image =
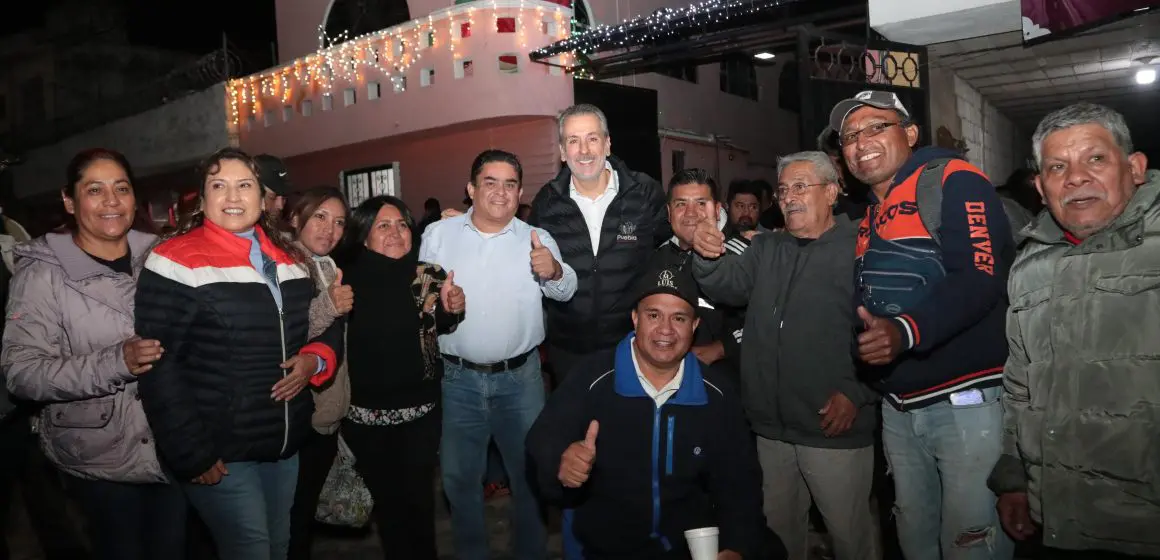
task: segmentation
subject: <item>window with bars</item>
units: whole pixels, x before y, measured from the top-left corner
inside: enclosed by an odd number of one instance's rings
[[[342,172],[340,179],[350,207],[354,208],[371,197],[383,195],[400,196],[398,162],[380,166],[346,171]]]
[[[756,67],[748,57],[741,56],[727,58],[720,63],[720,89],[724,92],[754,100],[759,100],[759,91],[757,79]]]

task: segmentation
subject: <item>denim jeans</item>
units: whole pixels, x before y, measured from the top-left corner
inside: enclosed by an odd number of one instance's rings
[[[896,495],[895,512],[900,543],[906,558],[918,559],[969,560],[1010,560],[1014,553],[1014,544],[1001,527],[996,508],[997,499],[985,483],[1001,453],[1002,412],[999,400],[1003,387],[983,388],[982,404],[954,406],[948,401],[909,411],[899,411],[887,402],[882,405],[883,441],[888,462],[894,478]]]
[[[288,554],[290,535],[290,515],[296,489],[298,472],[298,455],[291,458],[272,462],[234,462],[225,464],[228,473],[217,485],[201,485],[189,483],[184,485],[189,500],[208,527],[213,537],[220,560],[285,560]]]
[[[444,361],[445,373],[442,383],[443,405],[443,433],[440,450],[443,483],[451,508],[455,555],[458,560],[486,560],[489,556],[489,540],[485,522],[482,486],[487,467],[487,451],[490,438],[494,437],[509,478],[512,499],[513,553],[517,560],[543,559],[546,555],[546,532],[536,498],[531,492],[526,474],[525,437],[544,405],[545,393],[538,354],[533,354],[522,367],[499,373],[483,373]]]

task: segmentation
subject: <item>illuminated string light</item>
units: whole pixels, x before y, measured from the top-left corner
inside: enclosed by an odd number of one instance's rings
[[[466,24],[470,36],[480,36],[485,32],[496,33],[495,18],[515,16],[517,41],[523,51],[531,38],[527,25],[541,26],[545,20],[545,3],[534,0],[490,0],[492,23],[489,30],[477,26],[476,6],[455,6],[397,26],[352,37],[346,30],[335,37],[328,37],[324,26],[317,27],[316,51],[277,68],[231,80],[226,84],[230,117],[234,125],[239,125],[243,119],[261,114],[264,99],[284,106],[316,94],[331,95],[340,81],[361,84],[373,72],[382,75],[401,92],[405,72],[422,60],[423,50],[446,46],[456,61],[464,55],[462,26]],[[562,24],[565,16],[559,4],[553,2],[556,30],[549,40],[563,40],[569,36],[570,30]],[[446,41],[440,41],[440,21],[447,21],[449,36]],[[559,60],[568,61],[570,56],[564,53]]]

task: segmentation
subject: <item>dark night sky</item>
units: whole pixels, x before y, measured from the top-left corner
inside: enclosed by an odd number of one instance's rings
[[[269,60],[271,44],[276,41],[275,0],[202,0],[198,2],[179,2],[148,0],[118,0],[125,8],[130,41],[135,44],[184,51],[196,54],[207,53],[222,46],[222,32],[226,33],[232,46],[250,51]],[[18,16],[0,17],[0,36],[44,25],[44,12],[54,0],[25,3]]]

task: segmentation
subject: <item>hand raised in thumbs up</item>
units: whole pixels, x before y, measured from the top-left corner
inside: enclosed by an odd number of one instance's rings
[[[584,440],[575,442],[568,447],[562,455],[558,478],[565,487],[572,488],[579,488],[588,480],[596,457],[596,441],[599,429],[599,424],[596,420],[592,420],[589,425]]]
[[[718,203],[709,201],[706,205],[706,213],[698,223],[693,235],[693,249],[702,257],[708,259],[716,259],[726,252],[724,246],[725,238],[723,232],[717,227],[718,213]]]
[[[544,245],[541,241],[536,230],[533,229],[531,233],[531,251],[530,255],[532,270],[539,279],[545,281],[558,280],[562,275],[563,271],[561,265]]]
[[[336,310],[340,315],[344,315],[350,312],[353,307],[353,290],[350,285],[342,285],[343,272],[338,268],[335,279],[328,288],[329,296]]]
[[[465,306],[465,296],[462,288],[454,284],[454,271],[450,271],[440,290],[440,294],[441,302],[445,311],[455,314],[463,313]]]
[[[903,346],[901,333],[896,320],[873,316],[864,306],[859,306],[857,310],[858,318],[864,323],[865,331],[858,335],[859,351],[859,356],[862,361],[872,365],[885,365],[891,363],[901,351]]]

